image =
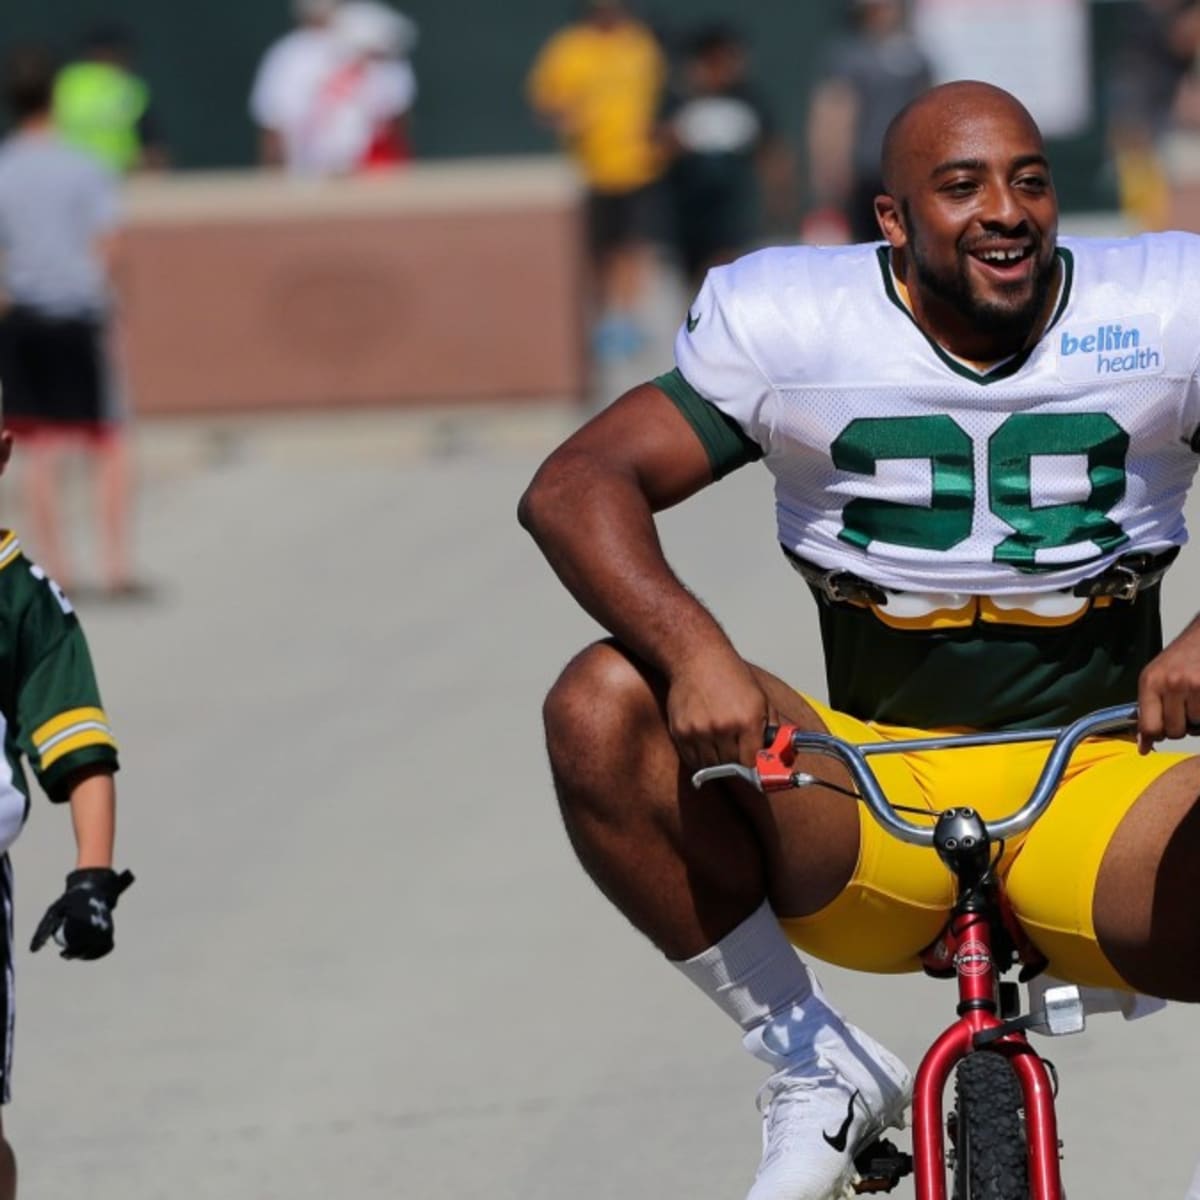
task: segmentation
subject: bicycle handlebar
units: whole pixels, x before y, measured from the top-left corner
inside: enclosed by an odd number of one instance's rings
[[[811,775],[791,770],[797,751],[804,750],[835,758],[848,769],[860,796],[877,822],[894,836],[913,845],[934,846],[934,828],[917,825],[901,816],[890,804],[866,758],[872,755],[1046,741],[1053,743],[1032,794],[1016,812],[1000,820],[984,823],[991,838],[1002,841],[1026,830],[1043,814],[1077,745],[1088,737],[1126,732],[1136,727],[1137,705],[1131,704],[1106,708],[1087,714],[1067,726],[1045,729],[950,735],[857,745],[829,733],[808,732],[786,725],[779,728],[770,746],[759,752],[754,769],[737,764],[722,764],[697,771],[691,779],[697,789],[713,779],[735,777],[766,793],[822,782]]]

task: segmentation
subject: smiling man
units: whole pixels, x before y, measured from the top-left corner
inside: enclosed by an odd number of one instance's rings
[[[983,85],[960,85],[928,93],[910,106],[892,123],[883,150],[883,172],[887,194],[876,201],[881,228],[893,247],[892,266],[898,278],[909,282],[913,315],[919,325],[970,359],[995,360],[1019,349],[1048,316],[1047,302],[1061,272],[1056,256],[1057,203],[1039,131],[1023,108],[999,102],[981,107],[981,98],[995,91]],[[1012,147],[1015,152],[1007,162],[994,155],[997,145]],[[986,220],[980,220],[980,204],[985,198],[990,207]]]
[[[932,853],[888,838],[844,791],[848,776],[825,758],[797,764],[828,785],[768,798],[726,780],[694,792],[690,772],[723,761],[752,763],[767,724],[783,720],[864,743],[946,728],[1021,729],[1061,724],[1099,706],[1139,701],[1139,742],[1094,740],[1078,751],[1049,813],[997,863],[1013,910],[1031,944],[1061,979],[1200,1001],[1200,927],[1191,915],[1200,845],[1200,758],[1152,750],[1200,721],[1200,621],[1162,649],[1159,582],[1186,538],[1182,506],[1200,450],[1200,238],[1185,234],[1058,242],[1055,190],[1039,130],[1016,98],[986,84],[961,82],[930,90],[896,117],[885,140],[879,245],[769,249],[710,272],[675,340],[676,369],[625,394],[550,454],[522,499],[520,516],[569,590],[613,634],[569,663],[545,703],[546,740],[565,825],[582,865],[617,908],[741,1027],[745,1047],[773,1069],[760,1095],[765,1148],[750,1200],[826,1200],[850,1187],[855,1151],[902,1116],[912,1084],[904,1064],[834,1011],[793,947],[850,968],[884,972],[917,969],[948,918],[953,882]],[[743,659],[715,618],[669,569],[652,516],[756,459],[775,475],[777,539],[818,603],[828,704]],[[912,758],[888,755],[877,769],[892,803],[937,812],[968,799],[987,820],[1016,810],[1031,793],[1047,747],[1032,743]]]

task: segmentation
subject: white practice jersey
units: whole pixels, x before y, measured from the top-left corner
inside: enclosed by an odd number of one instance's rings
[[[676,339],[676,363],[685,382],[755,442],[775,477],[779,541],[791,552],[823,567],[849,570],[889,589],[1001,595],[1068,588],[1130,552],[1162,550],[1186,541],[1183,503],[1198,460],[1193,444],[1200,422],[1200,236],[1172,233],[1111,240],[1062,239],[1062,291],[1050,325],[1033,348],[982,373],[951,356],[922,333],[897,292],[884,247],[770,248],[710,273]]]

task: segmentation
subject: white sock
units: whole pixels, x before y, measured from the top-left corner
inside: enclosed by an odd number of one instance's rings
[[[694,957],[674,964],[749,1035],[778,1018],[790,1025],[801,1017],[804,1003],[813,998],[815,981],[784,933],[769,903],[765,901],[754,913],[713,946]]]

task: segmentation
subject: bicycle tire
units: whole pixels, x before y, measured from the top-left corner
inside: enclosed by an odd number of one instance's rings
[[[1000,1054],[986,1051],[970,1054],[956,1068],[955,1157],[953,1197],[957,1200],[1029,1200],[1028,1164],[1022,1090],[1016,1075],[1008,1060]]]

